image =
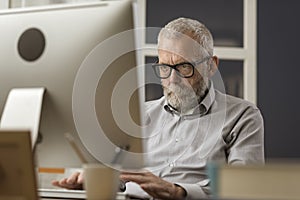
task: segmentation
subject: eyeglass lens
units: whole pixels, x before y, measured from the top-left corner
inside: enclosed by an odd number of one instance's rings
[[[164,78],[170,77],[172,69],[175,69],[178,75],[182,77],[189,77],[193,75],[193,68],[194,68],[192,64],[188,63],[182,63],[184,64],[174,65],[176,66],[171,66],[160,64],[156,66],[155,67],[156,72],[159,77]]]

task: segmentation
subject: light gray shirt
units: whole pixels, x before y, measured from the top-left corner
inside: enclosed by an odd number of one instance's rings
[[[224,94],[214,89],[212,83],[208,93],[199,106],[193,109],[192,113],[183,115],[177,112],[167,105],[164,97],[146,103],[147,123],[147,130],[145,146],[146,150],[145,160],[149,170],[163,179],[182,186],[187,191],[187,199],[209,198],[210,194],[209,181],[206,170],[207,164],[211,162],[234,164],[243,164],[264,163],[264,132],[263,119],[259,110],[255,105],[245,100]]]

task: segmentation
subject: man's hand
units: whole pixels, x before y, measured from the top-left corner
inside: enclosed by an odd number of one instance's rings
[[[71,189],[83,189],[83,172],[74,172],[70,177],[61,179],[60,181],[56,180],[52,181],[52,185],[57,186],[62,188]]]
[[[140,187],[150,195],[155,198],[169,200],[178,200],[183,199],[186,195],[186,191],[181,187],[172,183],[166,181],[156,176],[150,172],[122,172],[120,176],[121,179],[126,182],[131,181],[136,183],[140,185]]]

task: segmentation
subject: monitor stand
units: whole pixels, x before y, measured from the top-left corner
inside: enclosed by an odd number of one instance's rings
[[[20,129],[25,129],[31,131],[31,137],[32,147],[33,149],[38,138],[39,128],[40,119],[43,99],[45,88],[15,88],[11,89],[7,98],[0,122],[0,129],[14,129],[12,130]]]

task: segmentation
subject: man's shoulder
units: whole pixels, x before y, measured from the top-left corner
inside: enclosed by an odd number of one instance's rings
[[[258,107],[253,103],[247,100],[227,94],[224,94],[218,91],[216,91],[216,101],[217,101],[221,99],[225,99],[226,103],[226,105],[227,109],[231,109],[238,110],[236,109],[242,110],[249,109],[254,111],[255,110],[259,111]]]
[[[219,102],[225,99],[224,109],[226,118],[225,122],[227,129],[228,130],[223,133],[229,133],[232,128],[239,125],[242,126],[250,125],[256,127],[263,127],[263,117],[261,112],[257,106],[253,103],[244,99],[221,93],[217,93],[219,94],[216,94],[216,103],[218,104],[222,104]],[[219,108],[218,111],[220,111]]]

